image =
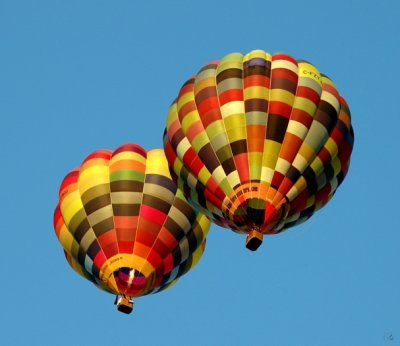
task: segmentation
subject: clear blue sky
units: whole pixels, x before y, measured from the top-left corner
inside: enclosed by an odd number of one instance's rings
[[[36,1],[2,0],[0,4],[0,137],[2,151],[1,180],[1,273],[0,344],[7,345],[268,345],[276,346],[400,345],[400,229],[398,218],[399,126],[400,3],[396,0],[370,1],[264,1],[203,0],[199,1],[74,1]],[[306,223],[281,235],[267,237],[256,254],[244,248],[244,237],[215,226],[211,229],[205,254],[198,266],[171,289],[162,293],[137,299],[134,314],[127,316],[115,311],[112,296],[95,288],[72,271],[66,262],[53,230],[52,219],[60,182],[68,171],[81,163],[87,154],[101,148],[113,149],[125,142],[135,142],[148,149],[161,147],[166,112],[182,83],[206,63],[236,51],[245,53],[257,48],[272,52],[285,52],[299,59],[309,60],[334,80],[351,107],[356,139],[349,175],[331,202]]]

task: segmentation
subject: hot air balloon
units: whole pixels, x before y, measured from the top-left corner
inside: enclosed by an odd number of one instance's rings
[[[173,178],[184,192],[190,203],[199,208],[215,223],[239,233],[247,234],[246,245],[250,250],[256,250],[261,243],[264,235],[275,234],[305,221],[330,200],[348,172],[350,157],[354,140],[349,108],[332,81],[309,62],[297,60],[286,54],[270,54],[261,50],[255,50],[245,55],[238,53],[229,54],[220,61],[214,61],[204,66],[197,74],[186,81],[169,110],[164,138],[164,147]]]
[[[124,144],[114,151],[106,150],[95,151],[85,159],[80,167],[73,170],[64,178],[59,191],[59,201],[54,214],[54,226],[57,237],[63,247],[66,259],[73,269],[101,289],[117,296],[116,302],[118,310],[129,314],[133,307],[133,298],[161,291],[173,285],[177,279],[194,267],[203,254],[206,238],[210,223],[206,217],[192,208],[171,178],[163,149],[155,149],[147,152],[141,147],[135,144]]]

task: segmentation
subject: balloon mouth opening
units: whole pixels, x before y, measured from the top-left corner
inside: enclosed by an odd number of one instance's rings
[[[252,251],[256,251],[259,248],[263,241],[263,234],[258,230],[253,230],[249,232],[246,239],[246,248]]]
[[[122,267],[114,271],[114,275],[119,291],[134,296],[145,289],[147,287],[148,281],[146,277],[139,271],[135,269],[127,267]]]

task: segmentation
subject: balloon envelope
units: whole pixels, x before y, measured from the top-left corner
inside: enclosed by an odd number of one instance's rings
[[[56,234],[64,250],[67,261],[74,270],[103,290],[114,294],[132,297],[136,297],[162,290],[170,286],[197,263],[204,250],[206,236],[210,224],[205,216],[195,211],[189,204],[170,176],[166,159],[162,149],[151,150],[147,152],[136,144],[125,144],[114,151],[100,150],[93,153],[86,158],[80,167],[73,170],[65,177],[60,187],[58,204],[54,214],[54,225]]]
[[[271,54],[257,49],[245,55],[238,53],[231,54],[218,61],[209,63],[183,85],[176,99],[169,110],[164,141],[165,152],[174,178],[192,204],[202,209],[213,222],[241,233],[248,233],[247,246],[254,251],[261,242],[263,234],[275,234],[306,220],[329,201],[347,174],[354,138],[349,109],[331,80],[310,63],[297,60],[286,54]]]

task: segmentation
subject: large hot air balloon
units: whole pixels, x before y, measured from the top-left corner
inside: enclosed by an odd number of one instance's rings
[[[117,296],[116,302],[118,310],[129,314],[133,307],[133,298],[166,289],[176,282],[178,278],[193,268],[203,253],[207,234],[210,224],[207,218],[192,208],[171,178],[163,149],[158,149],[147,151],[135,144],[124,144],[113,152],[109,150],[99,150],[88,156],[79,168],[72,170],[64,179],[59,190],[59,202],[55,210],[54,223],[56,234],[63,248],[68,262],[77,272],[100,288]]]
[[[244,55],[237,53],[228,55],[219,61],[209,63],[183,85],[177,98],[169,109],[164,137],[164,147],[173,177],[192,204],[202,209],[212,221],[219,225],[247,235],[246,246],[253,251],[260,245],[264,234],[275,234],[306,220],[329,201],[347,174],[354,138],[349,109],[331,80],[309,62],[297,60],[286,54],[270,54],[261,50],[256,50]]]

